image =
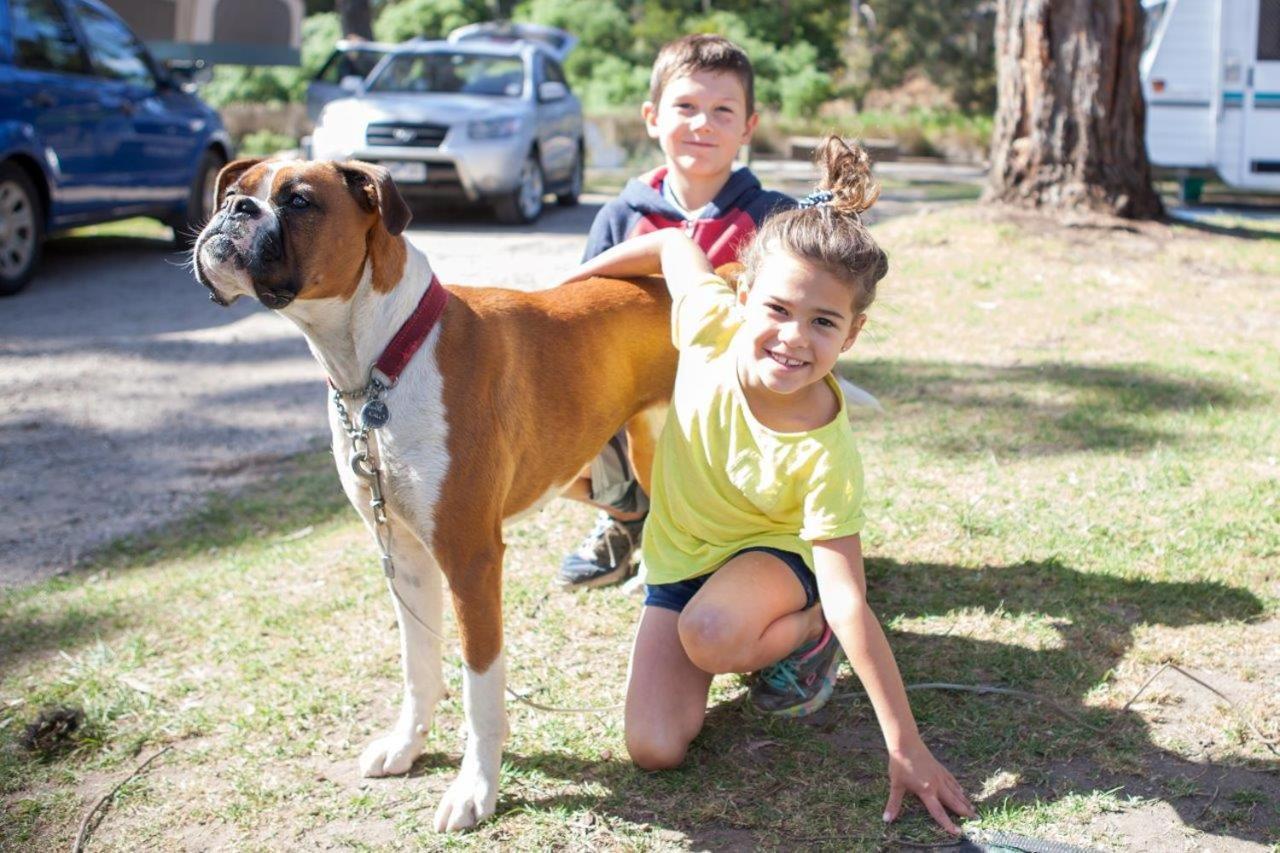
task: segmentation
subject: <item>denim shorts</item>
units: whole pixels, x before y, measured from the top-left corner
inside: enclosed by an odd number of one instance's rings
[[[678,613],[682,611],[690,600],[714,573],[714,571],[691,579],[664,584],[646,585],[645,606],[661,607]],[[734,557],[751,552],[763,552],[781,559],[793,572],[804,590],[806,601],[804,609],[812,607],[818,600],[818,592],[815,577],[799,554],[775,548],[761,546],[746,548],[733,555]]]

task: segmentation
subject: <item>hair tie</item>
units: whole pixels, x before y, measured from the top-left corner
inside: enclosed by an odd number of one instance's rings
[[[798,202],[798,208],[803,209],[821,206],[829,204],[834,199],[834,194],[828,190],[819,190],[810,193]]]

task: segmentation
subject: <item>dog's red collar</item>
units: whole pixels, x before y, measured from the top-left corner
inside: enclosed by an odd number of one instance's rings
[[[329,386],[345,396],[356,397],[367,396],[375,383],[383,389],[393,387],[403,371],[441,317],[451,296],[434,274],[428,287],[414,310],[393,337],[375,363],[371,373],[369,385],[357,391],[340,391],[330,378]]]
[[[443,313],[449,299],[449,294],[433,273],[430,284],[416,308],[390,341],[375,365],[375,370],[379,371],[386,380],[382,383],[387,387],[393,387],[399,376],[425,340]]]

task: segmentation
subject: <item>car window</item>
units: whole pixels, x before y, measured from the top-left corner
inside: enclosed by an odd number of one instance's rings
[[[350,76],[366,77],[383,57],[385,53],[381,51],[359,50],[348,50],[346,51],[335,51],[315,78],[320,81],[335,84],[340,83],[343,78]]]
[[[71,26],[60,6],[53,0],[12,0],[11,11],[16,65],[27,69],[87,74],[89,70],[86,60]]]
[[[519,97],[523,91],[524,81],[523,60],[519,57],[474,54],[432,53],[428,54],[402,54],[392,58],[370,85],[370,91],[379,92],[444,93],[462,93],[489,96]]]
[[[139,42],[120,22],[104,14],[94,7],[84,2],[79,2],[75,5],[88,42],[90,58],[96,73],[102,76],[127,82],[150,88],[154,87],[155,81]]]
[[[549,57],[544,57],[544,75],[546,81],[552,81],[561,83],[568,87],[568,82],[559,63]]]

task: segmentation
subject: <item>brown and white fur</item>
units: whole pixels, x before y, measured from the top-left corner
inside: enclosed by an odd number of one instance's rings
[[[502,607],[503,523],[565,489],[622,423],[627,425],[634,467],[646,488],[659,420],[645,412],[667,402],[677,357],[670,343],[669,298],[662,282],[595,279],[534,293],[492,288],[453,288],[446,311],[385,399],[392,416],[376,437],[376,460],[384,480],[398,593],[415,614],[438,631],[442,614],[442,575],[452,597],[462,647],[467,742],[460,772],[442,799],[434,819],[438,831],[466,829],[493,814],[506,727]],[[411,216],[385,169],[360,163],[238,160],[225,167],[217,179],[218,212],[201,233],[193,250],[196,277],[221,305],[249,295],[297,323],[333,385],[344,390],[364,388],[372,366],[434,278],[427,258],[400,235]],[[400,630],[404,691],[399,718],[387,733],[367,745],[359,761],[364,776],[405,774],[423,749],[436,704],[444,692],[441,643],[393,598]],[[335,459],[346,495],[372,529],[369,489],[349,468],[350,442],[331,403],[330,414]]]

